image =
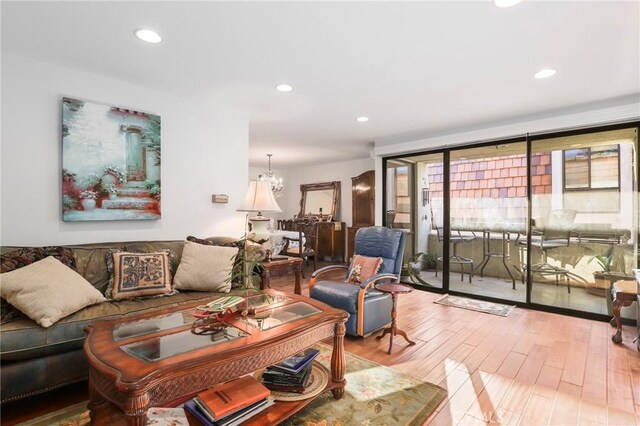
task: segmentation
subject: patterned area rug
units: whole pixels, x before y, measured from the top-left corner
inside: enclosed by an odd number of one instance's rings
[[[373,362],[364,359],[352,354],[346,353],[346,374],[347,384],[344,397],[340,400],[335,400],[330,392],[323,394],[302,411],[281,424],[291,426],[395,425],[417,426],[423,423],[446,397],[446,390],[436,385],[418,380]],[[38,418],[22,425],[27,426],[83,426],[90,423],[85,402]],[[316,346],[321,352],[316,359],[329,368],[331,355],[331,346],[320,344]]]
[[[505,317],[509,315],[516,306],[514,305],[508,305],[497,303],[461,297],[449,295],[445,295],[433,302],[434,303],[482,312]]]

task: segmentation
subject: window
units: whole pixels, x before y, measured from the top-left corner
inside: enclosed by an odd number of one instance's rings
[[[577,190],[600,189],[619,189],[619,145],[608,145],[566,150],[564,152],[564,187],[565,191]]]

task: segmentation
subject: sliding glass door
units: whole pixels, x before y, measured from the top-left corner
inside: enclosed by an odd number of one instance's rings
[[[521,302],[526,302],[526,294],[518,248],[525,239],[527,212],[527,143],[523,140],[473,148],[452,150],[450,157],[450,220],[449,289],[459,292]]]
[[[532,141],[532,154],[530,167],[532,198],[531,259],[532,303],[600,314],[611,315],[610,285],[618,279],[634,279],[631,270],[637,266],[637,255],[636,251],[638,230],[637,179],[637,128],[624,129],[548,138],[537,138]],[[634,311],[627,309],[622,315],[635,318]]]
[[[385,224],[408,233],[402,281],[419,287],[534,306],[542,306],[586,316],[611,315],[610,285],[619,279],[632,279],[632,269],[638,268],[638,242],[640,214],[638,207],[638,125],[628,125],[522,138],[385,159]],[[622,312],[624,317],[635,318],[635,306]]]

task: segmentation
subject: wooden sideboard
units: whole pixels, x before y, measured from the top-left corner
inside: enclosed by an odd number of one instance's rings
[[[375,171],[371,170],[352,178],[352,226],[348,228],[347,237],[347,255],[349,259],[354,255],[355,234],[359,228],[373,226],[375,223]]]
[[[345,253],[345,222],[318,222],[318,255],[319,259],[323,259],[328,258],[334,262],[337,260],[344,261],[346,260]]]

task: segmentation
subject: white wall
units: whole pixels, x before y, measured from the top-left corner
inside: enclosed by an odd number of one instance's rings
[[[500,125],[481,127],[474,129],[405,141],[376,141],[374,150],[375,158],[376,182],[376,204],[382,200],[382,157],[407,154],[439,148],[443,148],[494,140],[506,139],[514,137],[523,136],[527,133],[549,133],[568,129],[609,124],[640,119],[640,102],[617,106],[570,113],[561,113],[543,118],[537,118],[510,122]],[[381,208],[376,208],[376,225],[382,225],[382,212]]]
[[[246,118],[227,112],[201,95],[179,96],[77,70],[14,55],[2,53],[2,72],[1,213],[0,242],[4,245],[37,245],[113,241],[182,239],[191,234],[201,236],[224,235],[240,236],[243,232],[244,214],[235,211],[246,191],[248,176],[248,123]],[[77,222],[61,222],[61,100],[63,96],[128,108],[160,115],[162,120],[162,219],[149,221]],[[211,204],[212,193],[229,194],[229,203],[224,205]]]
[[[347,227],[351,225],[352,215],[352,198],[351,189],[352,183],[351,178],[359,175],[366,171],[374,169],[374,160],[370,158],[365,158],[324,164],[306,165],[286,169],[285,188],[285,194],[277,200],[283,211],[277,218],[290,218],[299,213],[301,196],[300,185],[336,181],[341,181],[341,196],[338,217],[333,220],[346,222]],[[375,209],[379,209],[378,203]]]

